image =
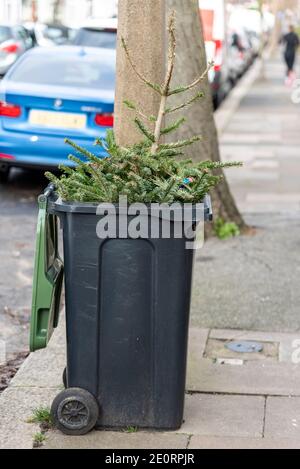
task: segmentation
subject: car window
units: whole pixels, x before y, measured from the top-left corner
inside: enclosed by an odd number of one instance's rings
[[[10,29],[9,27],[1,26],[0,27],[0,43],[5,41],[11,38],[11,34]]]
[[[26,39],[26,34],[25,29],[17,26],[13,28],[14,34],[17,39],[23,41],[23,43]]]
[[[21,61],[11,74],[10,79],[15,82],[35,84],[61,86],[110,90],[114,89],[115,73],[115,66],[111,61],[104,57],[97,58],[93,57],[82,57],[78,56],[70,57],[62,55],[57,57],[41,56],[30,56]]]
[[[43,32],[45,38],[52,40],[55,43],[59,45],[67,42],[68,40],[68,29],[66,28],[61,28],[53,26],[46,26],[46,27]]]
[[[13,28],[14,36],[15,36],[17,40],[22,42],[26,48],[30,48],[33,44],[32,38],[25,28],[21,26],[16,26]]]
[[[98,30],[86,28],[81,28],[78,32],[74,40],[74,44],[89,47],[99,47],[111,49],[115,49],[116,45],[117,37],[116,30]]]

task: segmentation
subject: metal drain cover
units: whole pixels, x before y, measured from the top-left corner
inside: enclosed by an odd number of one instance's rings
[[[225,347],[230,350],[234,352],[243,353],[258,353],[263,351],[263,345],[259,343],[250,341],[236,341],[225,344]]]

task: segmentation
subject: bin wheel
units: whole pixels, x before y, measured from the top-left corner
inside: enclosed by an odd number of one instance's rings
[[[80,388],[69,388],[57,395],[52,404],[51,411],[51,416],[56,427],[65,434],[70,435],[84,435],[91,431],[95,426],[99,416],[99,409],[98,404],[94,396],[89,392]]]
[[[63,384],[65,388],[66,390],[68,386],[67,379],[67,370],[68,369],[64,368],[62,376],[62,377]]]

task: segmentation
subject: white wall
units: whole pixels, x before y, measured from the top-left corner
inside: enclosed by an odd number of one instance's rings
[[[116,12],[117,14],[117,0],[93,0],[93,15],[96,17],[109,16],[113,16]]]
[[[92,13],[94,17],[111,16],[117,12],[117,4],[118,0],[92,0],[91,2],[88,0],[65,0],[62,10],[61,20],[64,24],[76,27],[81,25],[83,21],[87,19],[90,15],[91,7],[92,5]],[[37,13],[39,21],[44,22],[52,21],[53,17],[53,4],[54,0],[37,0]],[[31,14],[30,1],[27,1],[27,6],[23,8],[23,16],[24,20],[31,20]],[[5,0],[0,0],[0,8],[2,4]],[[16,0],[21,1],[23,0]]]
[[[21,21],[22,19],[22,0],[0,0],[0,23],[16,23]]]
[[[80,25],[89,15],[89,3],[85,0],[66,0],[65,3],[65,8],[64,8],[62,21],[67,25],[73,26],[75,27]],[[101,3],[104,0],[100,0]]]

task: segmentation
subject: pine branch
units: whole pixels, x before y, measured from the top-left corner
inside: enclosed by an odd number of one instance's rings
[[[201,141],[203,140],[201,136],[195,136],[191,138],[186,140],[179,141],[174,143],[164,144],[160,145],[159,148],[160,150],[169,149],[175,149],[180,148],[191,145],[192,144],[196,142]]]
[[[175,11],[172,11],[171,16],[170,14],[168,29],[169,37],[168,60],[167,70],[163,90],[163,94],[167,96],[168,96],[170,84],[173,74],[175,62],[176,41],[175,30],[175,24],[176,16]]]
[[[128,100],[124,100],[123,103],[125,105],[131,110],[136,110],[136,105],[130,101]]]
[[[156,121],[156,118],[152,116],[146,116],[142,111],[137,108],[135,104],[127,100],[124,100],[123,103],[127,106],[129,110],[135,111],[136,113],[137,114],[144,119],[151,122]]]
[[[96,156],[92,153],[84,148],[80,146],[71,140],[67,138],[65,139],[65,143],[66,143],[72,147],[79,153],[83,155],[89,160],[98,164],[99,163],[101,163],[101,159]]]
[[[234,162],[230,162],[212,161],[208,160],[199,163],[198,166],[200,169],[205,168],[210,170],[223,169],[229,168],[232,167],[243,166],[243,164],[242,162],[232,161]]]
[[[185,92],[193,88],[202,82],[206,77],[211,69],[214,65],[214,62],[209,62],[206,69],[205,70],[202,75],[199,76],[195,81],[190,84],[186,86],[182,86],[169,91],[168,96],[172,96],[172,95],[180,93]]]
[[[155,155],[158,158],[175,157],[184,155],[182,154],[184,153],[177,151],[179,150],[173,149],[166,148],[166,149],[159,150]]]
[[[97,191],[94,190],[94,186],[93,185],[91,189],[89,186],[87,186],[76,180],[75,179],[72,183],[73,185],[77,187],[77,189],[80,189],[82,194],[84,194],[88,197],[91,202],[97,202],[99,199],[99,195],[101,195],[101,192]]]
[[[171,124],[167,127],[166,128],[161,130],[161,135],[165,135],[172,132],[173,131],[177,130],[186,120],[184,117],[182,117],[172,124]]]
[[[69,158],[72,161],[77,164],[75,171],[79,172],[82,170],[86,175],[86,172],[88,172],[93,175],[94,175],[98,182],[103,188],[108,198],[110,197],[110,193],[109,188],[101,174],[96,171],[92,164],[86,164],[83,162],[78,158],[73,155],[70,155]],[[84,149],[84,155],[88,157],[90,161],[94,161],[97,163],[102,161],[100,160],[92,154]],[[71,141],[69,141],[71,146],[78,150],[79,152],[81,147]]]
[[[167,70],[164,84],[161,90],[161,96],[162,94],[158,115],[156,121],[154,133],[154,141],[151,149],[151,153],[154,154],[156,153],[158,148],[161,135],[161,131],[163,123],[163,119],[165,114],[167,99],[169,92],[170,83],[172,78],[174,68],[175,58],[176,43],[175,30],[175,11],[173,11],[170,17],[168,26],[169,40],[168,59]]]
[[[148,128],[147,130],[147,128],[141,120],[136,117],[134,121],[138,128],[146,137],[146,138],[152,142],[156,141],[154,136]]]
[[[131,57],[130,51],[124,38],[122,37],[121,39],[122,45],[126,54],[128,60],[133,70],[140,80],[157,92],[162,95],[162,91],[160,85],[151,83],[151,82],[142,75],[137,68]]]
[[[205,96],[203,92],[198,92],[193,98],[186,102],[176,107],[172,108],[166,109],[165,114],[168,114],[173,113],[191,105],[199,99],[204,97]]]
[[[175,177],[173,177],[167,187],[164,193],[163,194],[162,198],[162,202],[166,202],[166,200],[168,196],[174,187],[177,181],[177,178]]]

